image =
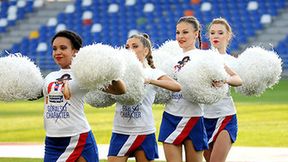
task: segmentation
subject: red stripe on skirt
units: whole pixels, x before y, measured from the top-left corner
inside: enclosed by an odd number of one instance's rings
[[[213,141],[215,141],[221,131],[224,130],[224,129],[231,120],[232,119],[232,115],[228,116],[226,116],[224,120],[223,120],[219,129],[218,130],[218,131],[215,136],[214,135]]]
[[[83,150],[85,146],[87,137],[88,137],[88,133],[89,132],[80,134],[80,136],[77,144],[74,150],[71,155],[70,155],[66,161],[68,162],[72,161],[70,162],[74,161],[73,162],[77,160],[80,157]]]
[[[182,131],[177,137],[174,141],[173,144],[178,145],[182,143],[184,139],[188,136],[190,132],[196,124],[200,118],[201,117],[192,117],[192,119],[191,117]]]
[[[138,135],[136,138],[136,139],[131,146],[125,155],[126,156],[127,156],[136,149],[142,144],[146,137],[146,135]]]

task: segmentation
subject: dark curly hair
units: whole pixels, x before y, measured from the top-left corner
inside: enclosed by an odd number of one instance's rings
[[[58,37],[64,37],[70,40],[71,44],[72,44],[72,48],[77,49],[75,50],[79,50],[82,46],[82,40],[80,36],[74,32],[69,30],[63,30],[58,32],[53,36],[53,37],[51,41],[51,44],[53,44],[54,40]]]

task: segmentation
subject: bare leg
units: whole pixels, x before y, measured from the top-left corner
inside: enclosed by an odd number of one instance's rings
[[[192,140],[185,140],[184,143],[185,150],[186,162],[202,162],[203,156],[203,151],[197,151],[195,150],[193,145]]]
[[[128,156],[108,156],[108,162],[127,162],[128,160]]]
[[[182,147],[181,145],[177,145],[165,143],[163,143],[163,145],[165,156],[167,162],[182,162]]]
[[[135,152],[135,156],[136,162],[149,162],[149,160],[146,158],[145,153],[143,150],[140,150]],[[154,162],[152,161],[154,160],[150,161],[151,162]]]
[[[230,138],[230,136],[226,129],[220,132],[215,142],[212,150],[210,158],[210,162],[225,162],[225,161],[230,150],[232,145]]]
[[[85,158],[81,156],[75,161],[78,162],[86,162]]]
[[[213,143],[209,145],[209,149],[208,150],[204,150],[204,157],[206,162],[209,162],[210,160],[211,154],[213,147]]]

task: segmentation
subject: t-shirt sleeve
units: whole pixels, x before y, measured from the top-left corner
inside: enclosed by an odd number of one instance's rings
[[[49,73],[44,79],[44,84],[43,85],[42,92],[44,96],[48,94],[47,89],[48,83],[49,85],[48,81],[51,76],[53,76],[53,72]]]
[[[166,73],[159,69],[153,69],[153,77],[152,75],[151,79],[156,80],[157,80],[161,77],[165,75],[166,75]]]

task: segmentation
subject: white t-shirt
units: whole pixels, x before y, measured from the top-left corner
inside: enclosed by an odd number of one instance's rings
[[[188,117],[204,116],[203,115],[203,111],[199,103],[193,103],[183,98],[181,91],[180,92],[176,92],[172,93],[172,99],[166,104],[165,109],[166,112],[175,116]],[[183,53],[183,57],[181,55],[181,59],[184,58],[185,56],[189,56],[190,58],[193,57],[193,53],[197,52],[200,49],[195,49],[187,52]],[[182,69],[175,69],[175,73],[176,73]],[[178,60],[181,61],[183,60]]]
[[[152,111],[152,105],[154,101],[156,93],[155,87],[153,85],[149,84],[145,84],[145,92],[144,99],[138,104],[132,105],[121,105],[120,103],[116,103],[116,108],[114,118],[113,132],[116,133],[130,135],[141,135],[154,133],[156,130],[154,123],[154,121]],[[165,75],[165,73],[157,69],[145,68],[144,73],[145,71],[145,77],[148,78],[155,80],[159,79],[161,76]]]
[[[203,103],[204,117],[207,118],[217,118],[236,114],[236,110],[232,97],[230,95],[229,90],[227,93],[227,96],[223,98],[219,101],[213,104],[209,105],[206,104],[205,106]],[[224,86],[228,86],[227,84]]]
[[[84,96],[87,92],[87,91],[80,89],[71,72],[71,69],[63,69],[51,73],[46,76],[43,90],[45,106],[44,107],[44,126],[46,131],[46,135],[50,137],[60,137],[75,136],[75,135],[90,131],[91,129],[85,116],[84,111]],[[69,99],[64,97],[64,85],[63,80],[68,81],[69,92],[71,96]]]
[[[213,104],[209,105],[204,105],[203,103],[204,117],[207,118],[217,118],[225,116],[233,115],[236,114],[236,109],[232,98],[230,94],[230,90],[231,89],[227,88],[228,89],[226,97],[225,97],[219,101]],[[222,58],[223,58],[225,63],[227,64],[231,61],[233,61],[230,55],[226,54],[221,54]],[[224,86],[230,86],[226,84],[225,84]]]

